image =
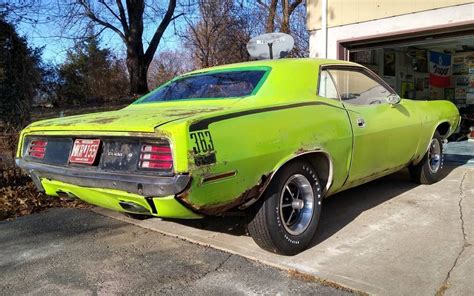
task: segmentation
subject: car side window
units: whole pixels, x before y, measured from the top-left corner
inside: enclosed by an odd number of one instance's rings
[[[322,97],[335,99],[339,100],[338,94],[336,88],[332,79],[328,71],[323,69],[320,73],[318,95]]]
[[[366,105],[388,103],[387,99],[392,93],[388,89],[378,82],[361,71],[341,69],[330,69],[329,71],[336,84],[340,97],[343,102],[358,105]]]

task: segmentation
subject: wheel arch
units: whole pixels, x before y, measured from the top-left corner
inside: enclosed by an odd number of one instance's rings
[[[316,171],[318,178],[322,185],[323,189],[323,195],[327,192],[332,184],[333,180],[333,163],[332,158],[328,152],[319,149],[317,150],[300,152],[287,157],[277,164],[272,172],[265,181],[259,195],[245,203],[238,208],[243,209],[247,208],[256,202],[261,197],[272,180],[281,169],[287,165],[297,160],[303,160],[310,163]]]
[[[446,139],[449,135],[451,128],[451,123],[448,121],[443,121],[439,123],[438,123],[436,127],[434,132],[433,133],[433,137],[435,133],[438,132],[440,136],[444,139]]]
[[[445,140],[449,136],[451,129],[451,124],[449,121],[445,120],[437,123],[431,134],[431,136],[428,141],[425,148],[424,149],[422,154],[418,155],[416,159],[414,159],[411,163],[411,165],[416,165],[421,161],[428,151],[430,146],[431,141],[436,133],[437,131],[443,140]]]
[[[316,171],[318,175],[319,180],[322,184],[324,189],[325,194],[332,184],[333,170],[333,164],[332,159],[329,153],[325,151],[317,149],[319,150],[301,152],[293,155],[287,158],[278,164],[273,171],[269,179],[269,182],[283,167],[292,162],[299,160],[303,160],[310,163]]]

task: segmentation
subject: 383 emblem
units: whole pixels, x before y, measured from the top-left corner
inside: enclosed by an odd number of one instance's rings
[[[209,130],[201,130],[203,131],[198,131],[190,133],[190,138],[192,142],[195,164],[198,166],[216,163],[216,157],[214,151],[214,143],[211,134]]]
[[[214,151],[214,146],[211,134],[208,130],[204,130],[206,131],[201,131],[190,133],[190,139],[194,141],[193,148],[193,152],[196,154],[202,154]]]

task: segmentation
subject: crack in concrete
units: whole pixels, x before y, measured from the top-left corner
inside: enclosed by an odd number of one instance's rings
[[[464,173],[459,186],[459,200],[458,204],[459,210],[459,216],[461,224],[461,229],[463,237],[463,243],[462,247],[457,256],[453,264],[447,274],[445,279],[442,284],[437,291],[435,295],[438,296],[443,296],[449,287],[449,280],[454,269],[456,267],[459,260],[465,250],[469,245],[467,241],[467,235],[465,229],[465,224],[464,220],[463,213],[462,203],[465,196],[464,187],[464,183],[467,173]]]
[[[219,263],[217,267],[212,270],[209,271],[202,276],[200,277],[202,278],[211,273],[211,272],[215,272],[220,270],[223,266],[223,265],[227,263],[229,259],[234,255],[230,253],[229,253],[227,257],[224,259],[223,259],[221,263]]]
[[[234,254],[228,254],[228,256],[221,261],[216,267],[205,272],[197,277],[196,277],[184,282],[194,282],[199,280],[214,272],[219,271],[228,261],[233,255]]]
[[[158,289],[158,294],[160,294],[159,292],[163,292],[163,291],[172,289],[176,286],[180,284],[187,284],[191,283],[196,282],[204,278],[210,274],[218,271],[228,262],[233,255],[234,254],[229,254],[214,268],[212,268],[206,271],[199,275],[189,278],[184,278],[180,280],[174,282],[167,285],[163,285],[160,289]]]

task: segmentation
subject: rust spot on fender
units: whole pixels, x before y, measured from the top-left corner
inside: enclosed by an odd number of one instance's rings
[[[253,199],[258,199],[265,189],[269,182],[271,173],[263,175],[259,182],[254,186],[250,188],[245,191],[239,196],[231,201],[226,203],[214,204],[199,206],[194,205],[190,202],[189,197],[191,193],[191,190],[186,191],[181,194],[176,196],[180,200],[193,210],[201,214],[208,215],[217,215],[222,214],[227,211],[237,207]]]
[[[310,150],[302,148],[300,148],[293,154],[298,155],[311,151]]]
[[[59,126],[63,127],[66,126],[70,126],[78,124],[82,122],[81,120],[75,119],[66,120],[62,121],[61,119],[51,119],[49,120],[44,122],[34,123],[30,126],[33,127],[41,126],[40,127]]]
[[[120,119],[122,117],[115,116],[117,117],[107,117],[92,119],[93,120],[86,121],[86,123],[93,124],[105,124],[113,122]]]
[[[198,114],[211,112],[223,110],[225,108],[208,108],[204,109],[191,109],[187,110],[179,109],[169,109],[165,111],[167,112],[163,114],[166,116],[189,116]]]
[[[158,137],[171,138],[171,134],[170,132],[157,128],[159,129],[155,129],[155,133],[154,134]]]

